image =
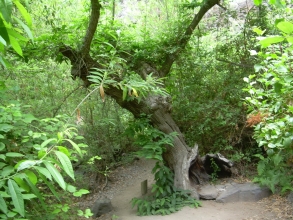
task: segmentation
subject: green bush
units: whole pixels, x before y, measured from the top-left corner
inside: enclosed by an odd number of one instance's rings
[[[292,158],[293,152],[293,104],[292,100],[293,90],[293,79],[291,66],[293,49],[292,44],[293,24],[286,21],[280,21],[276,23],[276,27],[280,30],[282,35],[271,36],[265,37],[261,37],[259,42],[262,48],[261,52],[251,51],[251,55],[257,55],[262,59],[262,63],[255,65],[255,74],[249,76],[244,79],[248,84],[245,90],[250,94],[246,99],[250,112],[247,121],[248,126],[254,126],[254,137],[260,147],[264,148],[266,152],[265,156],[258,154],[256,155],[260,160],[257,167],[258,175],[254,180],[269,187],[273,192],[277,192],[281,191],[283,193],[287,190],[293,190],[292,184],[293,178],[293,169],[292,171],[293,162]],[[255,31],[261,35],[264,32],[256,28]]]
[[[0,166],[1,170],[0,175],[0,219],[20,219],[30,215],[33,210],[28,207],[31,201],[38,200],[41,208],[41,212],[44,217],[46,212],[57,211],[49,206],[45,198],[53,194],[56,199],[60,201],[61,197],[59,194],[60,189],[73,193],[76,197],[89,192],[86,190],[79,190],[65,181],[64,176],[67,175],[74,181],[74,173],[71,161],[77,160],[86,152],[82,149],[87,146],[82,143],[78,144],[73,140],[77,141],[83,137],[77,135],[77,131],[75,127],[66,123],[68,119],[64,116],[60,116],[53,118],[38,119],[30,114],[23,113],[23,109],[28,109],[28,106],[22,106],[17,102],[10,102],[10,104],[0,106]]]

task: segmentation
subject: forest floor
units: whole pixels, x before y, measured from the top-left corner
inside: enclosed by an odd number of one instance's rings
[[[107,185],[101,186],[96,188],[97,193],[93,193],[80,203],[80,208],[90,208],[98,198],[108,197],[111,201],[114,208],[115,209],[111,212],[96,219],[100,220],[166,220],[220,220],[273,220],[277,219],[286,220],[293,219],[293,205],[289,204],[286,198],[275,195],[257,202],[218,203],[214,201],[202,201],[202,206],[198,208],[185,207],[181,211],[165,216],[145,216],[141,217],[136,215],[136,208],[132,208],[131,199],[135,197],[140,197],[141,193],[141,182],[147,179],[148,181],[149,189],[154,181],[151,171],[154,166],[154,161],[140,159],[135,161],[131,164],[120,167],[110,173]]]

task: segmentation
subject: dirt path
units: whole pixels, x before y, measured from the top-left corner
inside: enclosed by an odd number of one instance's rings
[[[284,199],[274,196],[258,202],[246,202],[228,203],[224,204],[211,201],[202,201],[202,207],[196,208],[185,207],[180,211],[171,215],[165,216],[145,216],[141,217],[136,215],[136,208],[132,209],[130,202],[132,198],[140,196],[141,192],[140,183],[147,178],[149,187],[153,181],[153,175],[151,174],[151,170],[154,165],[152,161],[139,160],[129,167],[119,169],[111,174],[116,177],[120,176],[124,178],[123,180],[112,180],[103,193],[103,195],[107,195],[111,199],[114,209],[111,213],[104,215],[97,219],[102,220],[151,220],[212,220],[268,220],[283,219],[281,220],[293,219],[293,210],[291,205],[284,203]],[[94,200],[90,202],[93,204]]]

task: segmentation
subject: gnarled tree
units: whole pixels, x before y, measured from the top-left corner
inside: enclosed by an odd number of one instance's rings
[[[122,107],[132,112],[135,117],[139,117],[143,113],[151,116],[150,119],[152,125],[167,134],[177,131],[178,135],[174,139],[174,147],[168,147],[163,156],[165,163],[174,171],[175,177],[174,182],[176,187],[184,189],[191,189],[192,184],[192,180],[197,180],[199,183],[201,178],[205,178],[205,172],[198,173],[190,172],[190,167],[200,166],[200,159],[198,155],[198,146],[196,145],[192,148],[186,144],[183,136],[171,115],[171,101],[169,97],[156,94],[150,94],[138,102],[136,99],[129,101],[123,100],[123,90],[117,87],[111,85],[105,88],[105,93],[113,98]],[[140,75],[142,79],[146,79],[147,75],[152,74],[152,77],[160,78],[165,77],[169,74],[171,67],[187,44],[196,28],[203,17],[213,6],[219,4],[219,0],[206,0],[201,4],[200,8],[184,31],[178,34],[174,45],[176,49],[166,54],[162,58],[163,61],[160,66],[143,59],[136,60],[134,65],[130,67],[133,72]],[[93,68],[97,68],[101,69],[105,67],[100,64],[98,60],[93,59],[90,54],[90,47],[99,22],[101,6],[99,0],[91,0],[91,12],[87,31],[80,48],[72,48],[68,46],[64,46],[60,48],[60,52],[70,60],[72,66],[71,73],[74,78],[78,77],[82,79],[87,87],[91,83],[88,78]],[[129,55],[121,54],[122,58],[127,60],[134,52],[128,51]],[[115,75],[115,81],[124,80]],[[93,54],[99,51],[91,51]]]

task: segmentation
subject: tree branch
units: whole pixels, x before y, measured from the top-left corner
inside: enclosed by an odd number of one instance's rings
[[[201,7],[199,11],[194,17],[192,21],[185,31],[184,35],[182,36],[177,45],[179,46],[177,50],[171,54],[168,55],[161,69],[160,68],[161,76],[162,77],[166,76],[169,72],[173,63],[177,59],[180,54],[180,53],[185,47],[190,39],[192,34],[194,30],[198,25],[201,20],[208,10],[212,8],[213,6],[218,5],[220,0],[206,0]]]
[[[237,63],[226,60],[220,58],[216,58],[217,61],[228,63],[230,64],[244,68],[253,68],[254,66],[253,65]]]
[[[100,16],[100,12],[101,6],[99,2],[99,0],[91,0],[91,12],[89,24],[86,34],[83,40],[83,43],[81,47],[79,52],[83,55],[81,56],[84,57],[88,55],[90,50],[90,46],[96,30]]]

